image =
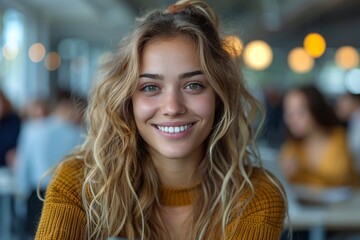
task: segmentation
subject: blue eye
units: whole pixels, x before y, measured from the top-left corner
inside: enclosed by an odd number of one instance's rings
[[[198,83],[191,83],[187,84],[185,88],[189,90],[200,90],[204,88],[204,86]]]
[[[144,86],[141,90],[147,92],[151,92],[160,90],[160,88],[155,85],[148,85]]]

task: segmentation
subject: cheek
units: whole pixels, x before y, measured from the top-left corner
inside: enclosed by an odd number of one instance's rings
[[[134,115],[137,125],[140,123],[145,121],[151,117],[154,113],[156,108],[156,104],[148,99],[134,96],[132,100],[133,106],[133,111]]]
[[[205,119],[212,125],[215,115],[215,104],[216,106],[215,100],[215,96],[209,95],[211,96],[203,96],[205,97],[201,99],[196,101],[192,101],[190,106],[193,108],[193,111],[196,111],[198,115]]]
[[[297,116],[292,120],[294,121],[292,121],[295,126],[303,128],[307,125],[307,121],[306,117],[302,116],[303,115],[299,115]]]
[[[310,116],[306,116],[304,122],[305,127],[304,125],[304,127],[310,130],[314,128],[315,124],[315,123],[312,117]]]

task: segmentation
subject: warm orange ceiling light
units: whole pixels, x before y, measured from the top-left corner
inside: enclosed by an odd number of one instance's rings
[[[310,56],[314,58],[318,58],[322,56],[324,53],[326,49],[326,42],[324,38],[324,37],[317,33],[311,33],[307,35],[304,40],[304,48]]]
[[[291,50],[288,56],[288,64],[293,72],[302,74],[307,73],[312,70],[312,69],[314,65],[314,61],[302,47],[298,47]]]
[[[43,60],[45,56],[46,52],[45,47],[40,43],[34,43],[30,48],[28,52],[29,57],[32,62],[39,62]]]
[[[249,43],[245,47],[243,55],[245,64],[250,68],[256,70],[264,70],[269,67],[272,62],[273,57],[273,53],[271,48],[269,44],[268,44],[264,41],[260,40],[256,40]]]
[[[353,47],[349,46],[342,46],[344,47],[340,47],[336,52],[335,57],[336,64],[341,68],[346,70],[350,69],[355,68],[358,66],[359,62],[359,54],[357,50]]]
[[[59,54],[55,52],[51,52],[46,56],[45,61],[45,66],[49,71],[53,71],[57,69],[58,69],[61,64],[61,58]]]

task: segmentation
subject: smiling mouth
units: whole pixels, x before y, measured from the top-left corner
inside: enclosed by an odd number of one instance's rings
[[[183,132],[190,128],[195,124],[191,123],[189,124],[178,126],[167,126],[155,125],[156,128],[165,133],[178,133]]]

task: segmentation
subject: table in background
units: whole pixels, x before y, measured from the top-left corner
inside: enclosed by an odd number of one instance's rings
[[[279,166],[277,162],[278,156],[278,150],[264,147],[260,147],[260,154],[265,168],[270,170],[283,184],[288,198],[290,224],[293,230],[309,230],[309,240],[325,240],[325,231],[330,230],[342,231],[351,230],[358,230],[360,233],[360,188],[354,190],[350,199],[341,202],[324,205],[305,205],[299,204],[290,186],[286,182],[282,176]]]

